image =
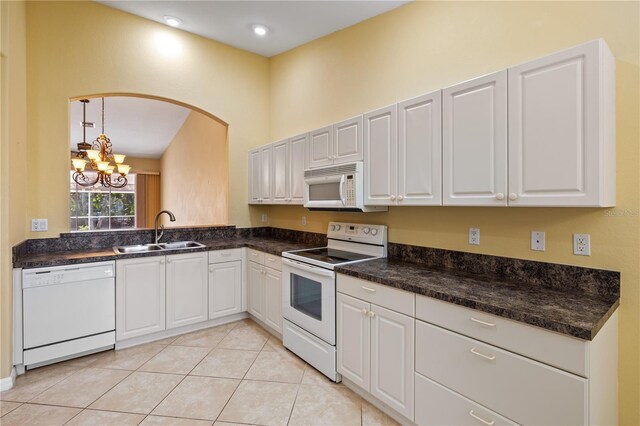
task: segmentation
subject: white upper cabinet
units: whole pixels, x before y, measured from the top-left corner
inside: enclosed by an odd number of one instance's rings
[[[398,108],[398,184],[397,205],[442,205],[442,157],[441,90],[399,103]]]
[[[397,189],[397,104],[364,114],[364,201],[365,205],[393,205],[396,199]]]
[[[294,137],[290,139],[290,165],[289,169],[290,175],[290,204],[304,204],[304,171],[307,167],[307,147],[310,134],[306,133],[305,134]]]
[[[328,126],[309,133],[309,168],[316,168],[333,164],[333,135],[332,126]]]
[[[261,203],[271,203],[273,199],[273,195],[272,191],[273,185],[271,172],[272,168],[272,145],[267,145],[260,148],[260,187]]]
[[[261,173],[260,169],[261,163],[261,153],[260,149],[257,149],[249,151],[248,161],[249,179],[248,177],[249,187],[249,204],[258,204],[261,200]]]
[[[363,138],[362,131],[363,117],[359,116],[333,125],[333,138],[334,142],[333,157],[333,164],[349,163],[363,160]]]
[[[443,205],[505,206],[507,201],[507,72],[504,70],[443,89]]]
[[[603,40],[597,40],[508,69],[509,99],[509,206],[582,206],[603,207],[615,205],[615,59]]]
[[[273,197],[271,201],[274,203],[288,203],[290,196],[290,175],[289,171],[290,165],[290,144],[289,139],[277,142],[272,144],[272,160],[271,169],[272,183],[273,187],[272,190]]]

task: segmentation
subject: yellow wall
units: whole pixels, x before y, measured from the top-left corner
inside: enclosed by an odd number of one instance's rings
[[[152,173],[161,173],[161,163],[160,159],[153,158],[133,157],[127,156],[125,160],[126,164],[131,166],[131,173],[147,172]]]
[[[247,149],[263,141],[268,133],[268,59],[263,57],[125,13],[93,2],[42,2],[27,3],[28,81],[28,117],[31,128],[28,141],[30,190],[25,221],[29,222],[31,218],[49,218],[49,233],[26,233],[29,238],[55,236],[68,230],[68,184],[63,169],[67,167],[68,148],[62,142],[69,139],[69,98],[105,93],[134,93],[164,97],[197,107],[214,115],[229,124],[229,162],[232,175],[228,213],[231,223],[247,227],[251,222],[247,199]]]
[[[605,38],[617,59],[617,204],[615,209],[569,208],[523,208],[407,207],[391,208],[388,213],[351,214],[312,213],[300,207],[255,208],[256,212],[269,211],[269,226],[324,232],[329,219],[388,224],[390,241],[419,245],[615,270],[622,272],[622,298],[620,310],[620,421],[627,424],[640,424],[640,227],[639,210],[640,174],[638,118],[639,114],[639,2],[415,2],[272,58],[270,64],[270,128],[273,141],[314,129],[330,123],[600,37]],[[592,257],[572,256],[571,238],[574,232],[592,234]],[[546,231],[546,252],[534,252],[529,249],[531,230]],[[481,228],[481,246],[467,245],[468,227]],[[303,215],[309,219],[306,227],[300,224]]]
[[[11,369],[11,330],[12,324],[11,247],[22,240],[25,236],[24,219],[26,212],[25,190],[26,148],[26,57],[25,2],[3,2],[0,6],[0,79],[1,83],[0,92],[0,239],[0,331],[2,337],[0,345],[0,378],[8,377]]]
[[[168,222],[167,216],[162,217],[166,226],[181,226],[223,224],[227,223],[228,177],[227,144],[227,128],[220,123],[192,110],[161,158],[161,209],[169,209],[175,214],[176,222]]]

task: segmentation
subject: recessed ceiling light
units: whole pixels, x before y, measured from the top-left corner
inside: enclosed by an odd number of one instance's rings
[[[171,16],[164,16],[164,19],[166,23],[170,26],[174,27],[178,27],[181,23],[182,21],[179,19],[175,17]]]
[[[269,29],[265,26],[264,25],[254,24],[252,27],[254,33],[259,36],[264,36],[268,33]]]

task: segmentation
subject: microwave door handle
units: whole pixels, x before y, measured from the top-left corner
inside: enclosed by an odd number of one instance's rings
[[[341,175],[339,186],[339,191],[340,201],[341,201],[343,206],[346,206],[346,203],[344,195],[344,192],[345,174]]]

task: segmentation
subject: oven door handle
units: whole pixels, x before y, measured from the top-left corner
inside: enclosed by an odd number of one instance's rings
[[[292,260],[285,258],[282,259],[283,264],[285,264],[293,268],[318,275],[320,275],[333,278],[335,273],[333,271],[308,265]]]
[[[339,187],[339,196],[343,206],[347,205],[346,204],[344,193],[345,176],[343,173],[340,178]]]

